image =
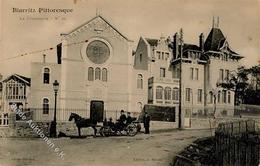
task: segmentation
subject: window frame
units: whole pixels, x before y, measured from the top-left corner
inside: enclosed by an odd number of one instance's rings
[[[156,89],[156,100],[163,100],[163,87],[161,86],[157,86]]]
[[[42,100],[42,104],[43,112],[41,113],[45,114],[49,114],[49,108],[50,110],[49,104],[50,106],[50,100],[46,97],[45,96]],[[44,101],[47,100],[47,102]]]
[[[143,89],[143,75],[142,74],[138,74],[137,77],[137,89]]]
[[[160,78],[165,78],[166,76],[166,69],[162,67],[160,67]]]
[[[185,91],[185,100],[186,102],[190,102],[191,100],[191,92],[192,94],[191,88],[186,88]]]
[[[173,87],[172,94],[172,100],[177,101],[179,100],[179,88],[175,87],[174,89]]]
[[[190,79],[193,80],[194,78],[194,68],[192,67],[190,67]]]
[[[95,78],[94,76],[95,80],[101,80],[101,68],[100,67],[96,67],[95,70]]]
[[[43,75],[42,73],[43,79],[42,77],[43,81],[43,84],[50,84],[50,80],[51,82],[50,77],[51,69],[48,67],[44,67],[43,70]],[[48,71],[47,73],[45,69],[48,69]],[[47,80],[49,81],[44,81]],[[45,78],[46,77],[48,78]]]
[[[199,68],[195,68],[195,78],[193,79],[198,80],[199,80]]]
[[[88,81],[94,81],[94,68],[92,67],[88,67]],[[92,75],[91,76],[91,74],[92,74]]]
[[[198,93],[197,98],[198,103],[202,103],[203,94],[203,90],[202,89],[198,89]]]
[[[171,98],[172,95],[171,92],[172,94],[172,91],[170,87],[165,87],[164,90],[164,99],[167,100],[171,100],[172,96]]]
[[[102,80],[103,82],[107,82],[108,78],[108,72],[107,68],[102,68],[101,74],[102,76]]]

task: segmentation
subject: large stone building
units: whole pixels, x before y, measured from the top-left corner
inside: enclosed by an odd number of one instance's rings
[[[30,99],[29,108],[42,108],[36,112],[35,121],[49,121],[53,118],[54,96],[52,85],[55,79],[61,84],[58,93],[57,107],[59,107],[57,121],[66,121],[71,112],[75,112],[85,117],[89,117],[98,115],[100,118],[109,117],[117,118],[118,114],[121,109],[132,112],[135,116],[148,106],[171,107],[174,115],[173,123],[176,127],[178,123],[178,107],[179,101],[180,61],[182,65],[181,91],[184,123],[188,126],[190,117],[197,117],[206,116],[211,113],[224,114],[232,115],[234,106],[234,93],[216,86],[228,78],[230,72],[237,69],[238,61],[243,57],[233,52],[218,25],[213,25],[211,30],[205,41],[203,33],[198,37],[199,45],[183,43],[183,35],[177,33],[172,37],[155,39],[140,37],[136,50],[133,51],[133,42],[121,33],[106,20],[102,16],[97,16],[86,23],[76,28],[70,32],[62,35],[62,42],[57,47],[57,63],[36,62],[32,63],[31,70]]]
[[[52,87],[52,83],[57,79],[60,84],[60,89],[58,93],[58,108],[63,109],[63,113],[59,112],[58,120],[67,120],[72,109],[78,109],[77,113],[85,117],[89,117],[97,112],[99,115],[114,116],[122,109],[128,111],[137,112],[136,105],[133,101],[133,96],[139,94],[133,94],[133,62],[132,48],[133,42],[123,35],[101,16],[97,16],[83,25],[75,29],[63,36],[61,44],[57,46],[58,56],[58,63],[33,63],[31,70],[32,75],[31,94],[31,107],[36,108],[42,107],[43,103],[49,104],[50,109],[54,107],[54,96]],[[54,115],[47,113],[42,117],[47,120]]]

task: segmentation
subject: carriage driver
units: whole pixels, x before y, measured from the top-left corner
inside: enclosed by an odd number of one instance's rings
[[[130,124],[133,120],[132,121],[131,113],[129,112],[127,112],[126,123],[126,124]]]
[[[118,122],[121,128],[122,127],[126,124],[126,115],[124,114],[124,110],[121,110],[119,120],[118,118]]]

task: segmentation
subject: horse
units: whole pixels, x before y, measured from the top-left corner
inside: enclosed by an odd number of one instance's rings
[[[84,127],[92,127],[94,131],[94,137],[96,137],[97,129],[96,130],[97,121],[95,120],[82,118],[82,117],[75,113],[71,113],[69,119],[69,121],[72,121],[74,118],[74,122],[75,122],[78,129],[78,133],[80,138],[81,136],[81,131],[80,129]]]

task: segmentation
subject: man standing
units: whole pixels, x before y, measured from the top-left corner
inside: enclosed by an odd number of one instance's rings
[[[145,134],[149,134],[150,132],[149,133],[150,121],[150,117],[146,111],[145,114],[143,118],[143,121],[145,130]]]

